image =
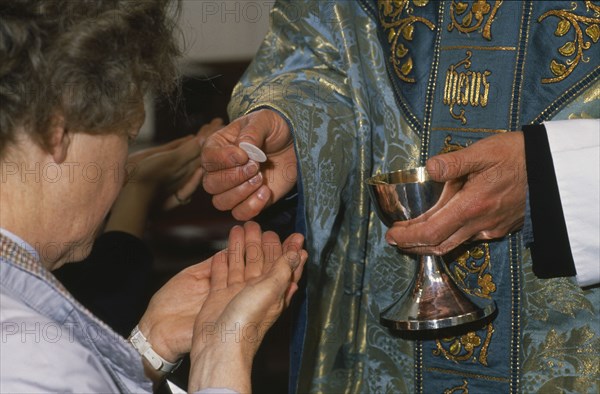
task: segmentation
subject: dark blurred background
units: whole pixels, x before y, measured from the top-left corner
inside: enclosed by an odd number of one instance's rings
[[[148,225],[147,240],[155,257],[154,289],[157,289],[172,276],[187,266],[203,260],[225,247],[229,229],[237,223],[229,213],[216,210],[212,205],[210,195],[198,188],[189,204],[152,217]],[[162,143],[197,131],[201,126],[217,116],[228,122],[226,108],[233,88],[247,67],[249,62],[228,62],[203,65],[201,73],[183,77],[180,98],[169,97],[157,100],[155,111],[156,130],[154,143]],[[255,360],[253,370],[253,391],[257,393],[287,393],[290,318],[287,312],[268,333]],[[283,239],[292,232],[295,219],[295,201],[282,201],[271,207],[255,219],[263,229],[276,231]],[[182,387],[186,387],[188,365],[183,365],[174,378]]]

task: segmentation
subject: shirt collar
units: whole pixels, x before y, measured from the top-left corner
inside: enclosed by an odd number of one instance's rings
[[[0,228],[0,234],[8,238],[17,245],[28,253],[32,255],[36,261],[39,261],[40,259],[39,255],[36,249],[27,242],[15,234],[4,228]]]

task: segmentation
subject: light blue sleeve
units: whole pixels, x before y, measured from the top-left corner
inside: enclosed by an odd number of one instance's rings
[[[0,298],[1,341],[0,362],[0,393],[47,393],[51,392],[74,393],[113,393],[119,390],[100,361],[93,354],[74,339],[69,329],[32,311],[2,291]]]

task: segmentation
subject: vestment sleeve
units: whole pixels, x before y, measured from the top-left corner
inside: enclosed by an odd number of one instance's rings
[[[598,190],[599,186],[598,169],[599,163],[598,120],[575,121],[576,120],[548,122],[543,126],[527,126],[523,128],[525,139],[526,160],[529,190],[528,194],[533,234],[533,242],[531,246],[534,273],[541,278],[547,278],[576,275],[580,286],[589,286],[600,282],[598,216]]]
[[[278,1],[274,6],[271,13],[271,26],[251,65],[233,92],[229,108],[230,117],[233,119],[261,107],[266,107],[274,109],[285,118],[294,132],[307,117],[306,111],[326,109],[331,118],[349,116],[353,116],[351,105],[348,95],[345,60],[343,58],[344,49],[338,47],[339,38],[343,33],[340,27],[342,22],[334,11],[335,2],[307,1]]]

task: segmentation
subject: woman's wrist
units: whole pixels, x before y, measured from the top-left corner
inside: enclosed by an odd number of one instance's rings
[[[205,388],[215,387],[230,389],[242,393],[251,392],[251,374],[253,357],[254,355],[252,351],[248,352],[244,345],[244,341],[223,341],[217,340],[210,343],[194,344],[190,355],[191,365],[188,392],[195,392]],[[207,338],[194,338],[194,341],[203,341]]]
[[[143,316],[138,325],[138,327],[146,339],[151,345],[153,350],[163,359],[170,363],[177,363],[182,358],[184,354],[180,353],[173,349],[169,344],[171,336],[162,334],[160,329],[155,325],[148,323],[144,316]]]
[[[153,389],[156,390],[164,380],[168,374],[164,372],[158,371],[151,366],[148,360],[142,357],[142,361],[144,369],[144,372],[147,378],[151,380],[153,384]]]

